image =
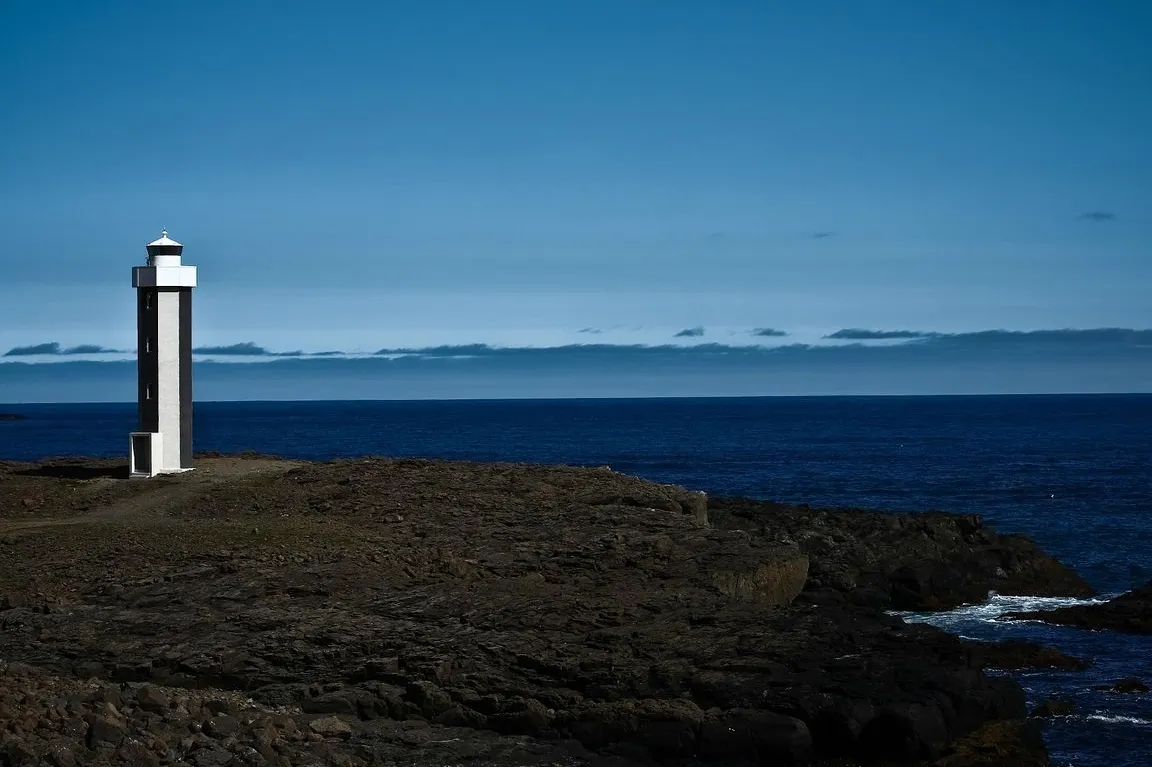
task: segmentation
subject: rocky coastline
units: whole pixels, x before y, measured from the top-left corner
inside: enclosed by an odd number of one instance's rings
[[[1152,581],[1143,586],[1098,604],[1072,606],[1049,611],[1014,612],[1004,615],[1004,619],[1027,620],[1036,620],[1055,625],[1063,625],[1092,630],[1106,630],[1136,634],[1152,634]]]
[[[720,498],[622,475],[609,469],[375,459],[307,463],[256,456],[203,456],[196,473],[130,482],[121,463],[78,459],[0,466],[0,764],[539,765],[936,765],[1047,764],[1044,747],[1018,684],[985,668],[1078,668],[1076,660],[1030,644],[980,645],[889,615],[888,610],[939,610],[998,593],[1088,597],[1090,586],[1022,536],[998,535],[975,516],[897,515]]]

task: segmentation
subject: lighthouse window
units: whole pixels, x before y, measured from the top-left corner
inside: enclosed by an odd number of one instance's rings
[[[152,384],[147,384],[145,387],[145,400],[153,400],[153,388]]]
[[[152,310],[153,300],[153,293],[150,291],[145,293],[145,310]]]
[[[145,350],[144,348],[145,353],[151,353],[153,344],[151,336],[145,339]]]

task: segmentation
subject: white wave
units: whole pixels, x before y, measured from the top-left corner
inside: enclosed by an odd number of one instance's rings
[[[898,616],[910,623],[926,623],[941,626],[970,621],[987,622],[995,622],[1008,612],[1048,611],[1071,606],[1099,604],[1106,601],[1105,597],[1083,599],[1062,597],[1012,596],[1001,595],[991,592],[988,599],[981,604],[965,605],[950,611],[937,613],[924,613],[905,611],[892,611],[891,614]]]
[[[1083,717],[1088,720],[1119,724],[1129,724],[1141,726],[1152,726],[1152,720],[1148,720],[1135,717],[1119,715],[1094,714]]]

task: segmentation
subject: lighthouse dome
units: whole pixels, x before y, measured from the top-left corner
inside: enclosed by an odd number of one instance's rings
[[[148,261],[150,265],[180,265],[180,258],[184,245],[168,237],[168,231],[162,231],[161,237],[147,244]]]
[[[162,246],[177,246],[182,247],[182,244],[168,237],[168,233],[165,229],[161,234],[161,237],[147,244],[147,247]]]

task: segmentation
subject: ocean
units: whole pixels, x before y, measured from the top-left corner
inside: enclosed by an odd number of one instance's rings
[[[1107,597],[1152,580],[1152,395],[1015,395],[1011,396],[834,397],[435,401],[200,402],[195,409],[196,450],[249,451],[312,459],[381,455],[602,466],[719,495],[738,495],[801,503],[872,508],[901,512],[930,510],[981,514],[1000,532],[1023,532],[1078,571]],[[1152,638],[995,620],[1001,612],[1076,603],[1072,600],[993,596],[987,603],[940,614],[904,615],[974,639],[1030,638],[1096,662],[1088,672],[1032,672],[1016,675],[1034,704],[1052,696],[1074,701],[1076,714],[1050,720],[1045,733],[1055,765],[1085,767],[1152,764],[1152,694],[1125,695],[1100,692],[1093,687],[1134,675],[1152,684]],[[136,414],[133,404],[0,405],[0,412],[20,412],[27,420],[0,421],[0,458],[29,460],[66,455],[124,456]]]

